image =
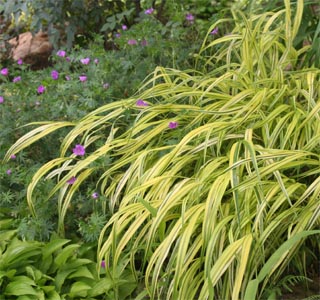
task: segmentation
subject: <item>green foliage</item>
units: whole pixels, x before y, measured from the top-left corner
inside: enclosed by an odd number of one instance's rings
[[[101,196],[108,200],[108,208],[112,215],[101,231],[98,247],[99,260],[105,260],[109,280],[118,282],[112,286],[108,281],[105,286],[110,287],[109,298],[122,299],[129,294],[121,295],[121,277],[127,282],[136,282],[132,288],[141,297],[146,294],[152,299],[264,299],[273,297],[279,280],[285,275],[289,266],[294,269],[303,276],[310,263],[299,254],[305,243],[312,238],[316,240],[309,252],[316,252],[319,246],[319,192],[319,118],[319,69],[301,63],[309,47],[294,48],[303,13],[303,1],[298,1],[295,11],[286,0],[285,9],[272,13],[268,12],[248,18],[239,11],[235,12],[232,20],[219,20],[210,27],[196,59],[197,69],[180,70],[158,67],[146,79],[137,94],[127,99],[107,103],[90,112],[77,122],[47,122],[18,140],[9,150],[3,160],[8,161],[11,155],[28,147],[37,140],[62,127],[69,127],[69,132],[63,137],[57,158],[42,165],[34,175],[27,191],[28,204],[35,218],[39,215],[37,187],[45,177],[55,183],[48,192],[46,201],[58,197],[58,233],[64,234],[66,216],[74,195],[87,182],[96,181]],[[85,157],[78,157],[68,151],[75,143],[79,143],[87,149]],[[209,33],[217,27],[222,28],[231,22],[235,25],[232,31],[213,35]],[[101,222],[99,215],[90,220],[92,227],[100,228]],[[89,286],[77,285],[84,294]],[[74,184],[67,184],[71,177],[77,178]],[[102,206],[96,210],[103,215],[104,211]]]
[[[33,123],[28,133],[14,131],[18,139],[5,156],[0,180],[8,189],[2,192],[1,207],[22,219],[17,232],[27,240],[52,238],[49,243],[30,242],[14,239],[13,221],[6,215],[0,223],[1,250],[0,271],[4,279],[0,283],[0,291],[10,299],[26,295],[32,299],[142,299],[146,297],[153,299],[275,299],[283,288],[305,276],[319,250],[319,175],[319,87],[320,72],[315,63],[316,53],[309,62],[311,45],[303,45],[300,40],[306,9],[303,0],[292,5],[286,0],[284,9],[248,16],[236,10],[231,18],[214,20],[196,56],[196,70],[188,51],[195,52],[197,44],[185,51],[186,46],[199,38],[203,24],[198,15],[206,14],[190,0],[186,6],[176,0],[169,8],[179,7],[177,17],[167,22],[160,22],[152,15],[139,14],[139,22],[127,30],[117,29],[124,15],[111,15],[102,31],[117,30],[121,37],[108,36],[109,40],[119,51],[104,53],[100,36],[84,51],[68,51],[69,63],[57,55],[53,56],[54,69],[60,72],[59,80],[50,79],[52,69],[31,73],[16,66],[11,77],[21,73],[30,80],[12,84],[11,78],[3,80],[2,91],[13,113],[3,114],[15,127],[25,123],[30,116],[15,117],[16,105],[23,94],[26,99],[38,98],[47,105],[40,115],[54,121]],[[75,236],[78,229],[84,241],[93,243],[98,239],[98,261],[103,261],[107,268],[95,266],[92,251],[77,244],[68,244],[68,240],[53,238],[53,230],[61,236]],[[16,204],[26,195],[32,217]],[[75,144],[83,145],[86,153],[82,157],[71,152]],[[31,165],[36,158],[38,162],[30,171],[16,166],[17,162]],[[195,11],[195,23],[185,21],[185,13]],[[45,94],[34,93],[40,83],[46,86]],[[135,87],[154,68],[135,95]],[[9,166],[15,174],[22,169],[17,178],[5,173]],[[9,143],[5,138],[10,130],[1,132],[6,150]],[[87,74],[87,82],[78,82],[78,76]],[[91,63],[82,65],[80,59],[91,57]],[[288,276],[288,269],[299,275]],[[157,65],[173,66],[180,69],[167,68]],[[17,153],[17,161],[9,158]],[[219,34],[210,34],[217,27]],[[92,197],[92,192],[99,192],[98,196]],[[21,195],[15,194],[16,186]],[[29,182],[27,190],[22,186]]]
[[[301,48],[306,45],[310,47],[306,55],[301,62],[302,64],[309,65],[312,63],[319,68],[320,66],[320,22],[320,9],[319,2],[315,0],[305,0],[303,4],[304,8],[300,26],[296,37],[293,42],[295,47]],[[246,6],[247,10],[251,12],[272,11],[278,11],[284,8],[284,1],[257,1],[245,0],[239,5]],[[291,1],[293,9],[297,9],[296,8],[298,1]]]
[[[78,45],[85,46],[88,40],[91,40],[97,33],[104,32],[107,39],[124,25],[130,27],[144,19],[145,15],[145,9],[154,8],[153,16],[163,24],[167,24],[171,22],[185,22],[185,17],[188,12],[192,12],[195,15],[197,24],[204,27],[207,20],[214,21],[228,13],[229,9],[233,4],[228,1],[195,0],[179,1],[157,1],[137,0],[133,1],[125,0],[120,1],[64,0],[59,1],[51,0],[4,0],[0,7],[0,11],[2,11],[6,22],[10,22],[11,26],[7,31],[13,31],[13,36],[21,31],[28,31],[37,32],[41,30],[48,32],[49,36],[56,48],[66,43],[66,47],[70,49],[74,45]]]
[[[304,276],[300,276],[288,275],[283,278],[278,282],[277,287],[274,287],[273,290],[268,292],[270,294],[274,293],[274,294],[278,295],[282,295],[283,292],[288,292],[292,293],[294,292],[292,288],[295,286],[307,286],[312,280]]]
[[[88,219],[79,222],[79,230],[85,241],[89,242],[93,242],[98,240],[99,235],[106,221],[106,220],[105,216],[97,214],[98,213],[93,213]]]
[[[98,32],[104,23],[107,15],[117,15],[122,11],[125,18],[127,6],[135,6],[129,1],[117,1],[115,4],[113,1],[67,0],[60,1],[50,0],[43,1],[41,0],[23,1],[17,0],[4,0],[0,7],[0,11],[3,11],[4,15],[12,24],[15,31],[28,30],[35,32],[42,30],[47,31],[53,43],[58,46],[60,40],[65,40],[68,48],[70,49],[76,39],[79,44],[85,35],[87,35],[92,32]],[[86,10],[86,14],[82,13]]]
[[[81,250],[82,246],[78,244],[69,244],[69,240],[53,238],[50,242],[45,243],[21,241],[15,238],[5,241],[0,253],[0,294],[7,299],[41,299],[45,300],[50,299],[106,299],[107,295],[114,299],[127,299],[136,287],[135,279],[123,269],[119,275],[118,279],[112,280],[103,270],[99,276],[95,261],[82,257],[87,257],[92,255],[87,251],[93,251],[90,248]],[[112,296],[116,292],[120,298]]]
[[[320,295],[313,295],[315,296],[311,296],[304,299],[302,300],[319,300],[320,299]]]
[[[18,227],[19,236],[28,240],[48,240],[51,233],[57,230],[57,211],[58,195],[47,202],[45,195],[55,184],[54,180],[42,180],[37,187],[37,201],[33,204],[37,207],[38,215],[37,219],[31,218],[25,202],[26,188],[36,170],[43,164],[53,158],[59,149],[59,144],[63,135],[67,134],[69,128],[61,128],[68,124],[73,127],[73,121],[84,117],[88,111],[93,110],[107,103],[113,103],[129,94],[133,94],[142,80],[158,65],[190,68],[193,64],[191,52],[201,45],[192,41],[200,33],[198,28],[194,26],[184,27],[183,21],[163,25],[152,16],[145,15],[141,22],[122,32],[120,37],[110,37],[110,41],[118,47],[117,51],[105,51],[103,37],[96,34],[93,42],[85,49],[78,47],[67,52],[68,61],[54,53],[51,58],[52,66],[45,70],[31,71],[26,64],[1,65],[9,68],[9,77],[0,76],[0,95],[4,97],[4,101],[1,105],[2,121],[0,125],[0,156],[3,157],[6,150],[20,137],[29,131],[30,127],[24,125],[35,120],[55,120],[67,123],[61,123],[57,132],[19,153],[6,164],[0,164],[0,182],[1,190],[0,207],[10,208],[14,216],[20,220]],[[102,226],[92,223],[86,227],[86,220],[94,220],[102,211],[105,219],[108,214],[107,202],[108,198],[102,196],[97,203],[90,197],[97,188],[95,177],[91,176],[87,186],[76,193],[73,202],[63,208],[72,216],[64,221],[70,238],[81,237],[88,241],[96,240]],[[109,158],[105,158],[95,162],[102,172],[109,162]],[[134,118],[128,112],[123,120],[124,128],[133,122]],[[59,77],[56,81],[50,77],[53,70],[59,71]],[[85,73],[88,81],[81,83],[78,77]],[[45,92],[39,95],[37,88],[42,84],[45,88]],[[139,45],[128,45],[129,39],[136,39]],[[91,58],[90,64],[85,65],[80,62],[85,58]],[[14,83],[12,79],[21,75],[21,81]],[[103,140],[96,141],[103,146]],[[147,45],[140,45],[145,40]],[[31,128],[39,125],[34,123]],[[62,224],[60,230],[64,231]],[[11,170],[11,174],[6,173]]]

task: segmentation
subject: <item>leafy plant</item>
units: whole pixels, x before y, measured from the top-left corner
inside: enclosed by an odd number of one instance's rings
[[[126,10],[126,6],[135,6],[129,1],[121,1],[115,3],[111,1],[92,1],[82,0],[72,1],[68,0],[58,1],[48,0],[44,1],[38,0],[27,1],[15,0],[14,1],[4,0],[0,7],[3,12],[4,17],[12,23],[13,30],[17,32],[29,30],[33,32],[43,31],[47,31],[51,40],[58,47],[62,40],[66,41],[67,47],[71,48],[76,39],[78,44],[90,33],[98,32],[104,23],[106,16],[110,15],[116,15],[121,12]],[[86,14],[82,13],[86,10]]]
[[[269,295],[277,295],[281,296],[283,292],[288,292],[293,293],[293,289],[291,289],[295,286],[304,285],[302,286],[307,286],[308,283],[312,282],[312,280],[304,276],[300,276],[288,275],[283,278],[278,282],[277,287],[275,287],[267,293],[269,293]]]
[[[121,299],[126,299],[132,292],[136,285],[134,279],[121,270],[118,281],[112,280],[105,274],[104,270],[99,277],[96,268],[96,262],[79,256],[90,256],[90,248],[86,247],[84,252],[79,244],[69,244],[70,241],[63,239],[53,239],[47,243],[31,242],[21,241],[15,238],[8,241],[0,256],[0,289],[1,295],[7,297],[4,299],[47,299],[105,299],[106,294],[112,295],[117,284],[117,292],[121,295]]]
[[[96,178],[100,193],[107,199],[112,216],[101,231],[98,247],[99,261],[105,260],[109,278],[119,280],[119,269],[130,273],[152,299],[264,299],[294,261],[299,259],[300,264],[295,266],[302,276],[307,268],[307,261],[299,256],[299,251],[307,238],[319,236],[319,164],[319,91],[317,87],[320,71],[316,67],[300,68],[299,60],[309,48],[294,48],[294,40],[297,35],[303,13],[303,1],[298,1],[294,15],[289,1],[285,1],[285,10],[246,17],[240,12],[235,12],[233,18],[234,28],[231,33],[217,36],[210,33],[227,20],[220,20],[211,25],[197,57],[197,68],[184,71],[159,67],[148,77],[136,95],[127,99],[106,104],[89,113],[78,122],[46,122],[19,139],[7,152],[5,160],[58,128],[73,127],[62,141],[59,155],[39,168],[28,187],[27,198],[30,209],[34,217],[38,216],[37,198],[35,192],[38,184],[45,178],[55,184],[48,194],[47,201],[58,195],[58,233],[64,235],[64,222],[74,195],[88,179]],[[87,150],[85,156],[70,154],[69,149],[76,143]],[[121,300],[116,284],[113,297]]]
[[[0,126],[0,156],[3,157],[8,148],[19,138],[29,131],[29,127],[23,125],[34,120],[57,120],[71,122],[85,116],[87,112],[107,103],[111,103],[129,94],[133,94],[142,80],[158,65],[189,68],[194,64],[190,51],[194,51],[201,46],[191,40],[201,33],[195,26],[184,27],[184,13],[178,20],[164,25],[157,20],[154,15],[147,15],[143,13],[140,22],[129,29],[120,31],[121,37],[111,36],[111,41],[119,47],[117,51],[105,51],[103,36],[95,35],[94,40],[85,49],[78,46],[68,51],[61,49],[53,54],[51,58],[52,67],[43,70],[33,71],[25,63],[3,64],[1,70],[8,68],[8,75],[0,75],[0,95],[4,100],[0,103],[2,115]],[[38,215],[37,219],[32,218],[26,206],[26,188],[37,168],[56,156],[62,136],[68,133],[68,128],[61,128],[38,143],[9,159],[9,163],[0,165],[0,180],[1,192],[0,207],[9,208],[17,219],[19,237],[29,240],[48,240],[55,229],[57,221],[56,206],[58,199],[57,195],[48,202],[44,197],[56,182],[50,180],[42,181],[37,190],[37,201]],[[93,232],[84,226],[85,221],[100,214],[100,208],[104,215],[109,213],[106,203],[108,199],[102,195],[99,199],[97,209],[91,195],[97,188],[95,178],[91,177],[90,184],[76,194],[73,202],[68,208],[68,213],[73,216],[65,220],[68,233],[73,234],[67,238],[81,237],[88,241],[96,240],[100,230]],[[124,124],[131,124],[135,118],[126,112]],[[108,158],[95,163],[100,167],[108,165]],[[136,39],[138,45],[129,45],[128,40]],[[86,81],[82,82],[78,78],[82,75],[86,75]],[[56,72],[57,79],[52,77],[52,72]],[[20,77],[20,81],[12,82],[16,77]],[[101,140],[97,143],[103,144]]]
[[[75,45],[85,46],[89,41],[94,39],[95,35],[101,32],[105,33],[106,40],[123,25],[129,27],[140,22],[144,15],[146,10],[152,8],[154,17],[163,24],[167,24],[172,19],[184,20],[186,13],[193,11],[197,18],[198,25],[204,25],[208,19],[214,15],[214,20],[222,17],[231,5],[229,1],[219,1],[219,3],[214,3],[210,0],[159,1],[147,1],[141,0],[129,1],[125,0],[119,1],[64,0],[60,1],[48,0],[43,1],[41,0],[3,0],[0,7],[5,23],[12,25],[6,29],[5,40],[23,31],[28,31],[37,32],[41,30],[48,32],[51,41],[57,48],[65,44],[69,50]],[[84,10],[87,14],[82,14]]]
[[[320,37],[320,7],[318,1],[311,0],[307,0],[303,2],[304,7],[303,14],[301,20],[301,24],[298,32],[293,42],[296,47],[302,48],[303,45],[310,45],[308,51],[301,61],[302,64],[310,65],[311,61],[316,67],[320,68],[320,53],[319,49]],[[249,0],[235,5],[240,7],[246,6],[248,11],[278,11],[284,8],[284,1],[251,1]],[[292,6],[295,10],[298,1],[292,1]]]

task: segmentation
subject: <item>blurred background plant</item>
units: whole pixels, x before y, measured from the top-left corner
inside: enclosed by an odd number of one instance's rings
[[[119,1],[65,0],[60,1],[48,0],[44,1],[40,0],[4,0],[0,6],[0,10],[3,16],[3,27],[6,27],[6,32],[12,35],[25,31],[39,32],[40,30],[48,32],[51,40],[59,48],[64,41],[69,49],[74,43],[82,46],[87,44],[87,40],[93,38],[92,34],[96,34],[101,32],[105,32],[106,36],[125,25],[129,28],[134,24],[139,23],[144,16],[145,10],[153,8],[152,15],[164,25],[170,21],[185,23],[185,14],[192,12],[198,23],[216,20],[226,14],[230,14],[230,8],[233,3],[229,1],[193,0],[177,0],[173,1],[161,0],[137,0],[133,1],[123,0]],[[87,14],[82,14],[84,10]]]

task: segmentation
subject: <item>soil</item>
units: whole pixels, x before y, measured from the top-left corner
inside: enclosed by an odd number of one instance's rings
[[[302,300],[312,296],[319,296],[319,298],[315,298],[320,300],[320,278],[319,276],[311,279],[313,281],[308,284],[308,288],[304,286],[295,286],[292,288],[293,292],[291,293],[283,293],[283,294],[279,300]]]

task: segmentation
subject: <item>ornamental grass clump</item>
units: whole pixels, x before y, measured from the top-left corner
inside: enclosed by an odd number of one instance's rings
[[[98,245],[98,255],[109,275],[116,280],[121,279],[121,272],[131,272],[150,299],[265,299],[279,295],[279,279],[288,274],[288,270],[294,274],[305,275],[319,243],[320,207],[319,147],[320,133],[319,69],[311,67],[301,70],[297,67],[309,48],[293,49],[293,41],[298,31],[303,9],[303,1],[297,1],[296,11],[292,13],[289,1],[285,1],[286,9],[273,13],[267,13],[247,18],[239,11],[234,14],[232,32],[213,38],[211,33],[226,20],[220,20],[210,27],[197,58],[197,69],[185,71],[157,67],[134,97],[105,105],[88,114],[77,123],[61,122],[43,124],[20,139],[9,150],[6,159],[53,131],[66,126],[73,127],[63,140],[59,156],[41,167],[34,176],[28,188],[27,198],[31,212],[37,218],[34,191],[42,179],[56,180],[56,185],[48,194],[48,200],[58,193],[59,234],[64,235],[64,223],[73,195],[86,180],[95,176],[99,193],[108,199],[108,210],[113,214],[101,232]],[[75,143],[83,145],[87,154],[80,159],[68,154]],[[76,179],[72,185],[67,184],[71,177]],[[120,292],[114,287],[116,295]]]

